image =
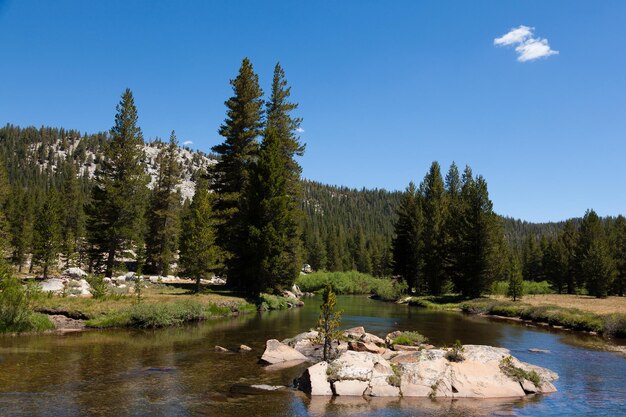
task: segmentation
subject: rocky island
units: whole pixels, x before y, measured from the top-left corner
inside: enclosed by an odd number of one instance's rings
[[[439,348],[426,344],[426,339],[415,332],[392,332],[384,338],[365,332],[363,326],[344,330],[342,340],[333,344],[334,360],[322,361],[322,346],[317,331],[306,332],[282,341],[268,340],[261,361],[276,366],[281,363],[286,366],[309,362],[314,362],[295,382],[297,388],[313,396],[427,397],[432,398],[503,398],[555,392],[557,388],[552,384],[559,376],[551,370],[520,361],[511,355],[509,349],[479,345],[458,345],[448,348]]]

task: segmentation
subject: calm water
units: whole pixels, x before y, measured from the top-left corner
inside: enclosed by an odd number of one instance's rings
[[[343,326],[348,327],[364,325],[369,332],[382,336],[395,329],[417,330],[429,337],[434,344],[451,343],[458,339],[467,344],[486,344],[510,348],[519,359],[550,368],[559,373],[558,393],[515,401],[438,401],[410,399],[311,398],[292,390],[256,395],[245,388],[253,384],[289,385],[303,368],[269,372],[256,363],[268,338],[283,339],[314,327],[318,313],[319,299],[308,299],[306,307],[286,312],[274,312],[209,322],[182,328],[153,331],[96,331],[59,336],[0,337],[0,416],[124,416],[288,416],[311,415],[354,416],[489,415],[544,416],[588,415],[607,416],[626,415],[626,359],[614,353],[605,352],[595,348],[601,341],[596,337],[551,331],[450,312],[435,312],[375,301],[366,297],[339,297],[338,306],[344,310]],[[215,345],[234,348],[243,343],[253,347],[253,352],[242,354],[225,354],[212,352]],[[549,349],[549,354],[528,353],[529,348]]]

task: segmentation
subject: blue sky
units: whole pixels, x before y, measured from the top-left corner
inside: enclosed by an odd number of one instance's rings
[[[419,182],[434,159],[446,169],[453,160],[486,177],[496,212],[531,221],[557,220],[582,215],[588,207],[605,216],[626,213],[626,50],[626,2],[620,1],[434,1],[265,1],[86,1],[0,1],[0,123],[59,126],[92,132],[111,128],[115,107],[125,86],[134,91],[145,138],[167,138],[173,128],[181,141],[193,141],[193,147],[207,151],[221,140],[216,132],[225,115],[224,101],[232,94],[228,81],[235,76],[243,56],[250,57],[267,91],[276,61],[281,61],[304,120],[302,138],[307,144],[307,153],[301,160],[305,177],[326,183],[369,188],[404,189],[410,180]],[[518,47],[533,48],[546,42],[555,54],[522,62]],[[529,33],[510,45],[496,45],[493,40],[523,25]]]

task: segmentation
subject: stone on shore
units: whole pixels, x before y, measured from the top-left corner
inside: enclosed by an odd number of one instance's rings
[[[293,348],[275,339],[271,339],[266,342],[266,348],[261,358],[261,360],[269,364],[274,364],[283,362],[300,361],[305,361],[308,359],[304,355]]]

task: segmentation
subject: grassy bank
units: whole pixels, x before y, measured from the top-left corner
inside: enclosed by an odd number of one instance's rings
[[[52,314],[56,313],[79,319],[86,319],[86,327],[101,328],[120,327],[155,328],[179,325],[183,323],[203,320],[211,318],[256,311],[257,306],[241,297],[225,292],[216,293],[210,292],[194,294],[187,289],[164,286],[155,286],[143,289],[140,301],[135,295],[120,296],[116,295],[110,295],[99,299],[89,298],[49,296],[40,298],[34,307],[36,311]]]
[[[54,325],[46,315],[40,314],[33,311],[33,306],[42,298],[37,286],[33,285],[22,286],[21,282],[9,274],[5,266],[0,263],[0,333],[10,333],[39,332],[52,329]]]
[[[411,297],[408,302],[409,305],[424,308],[436,310],[460,310],[460,302],[465,299],[458,295],[450,294],[451,295],[433,296],[421,296]]]
[[[373,294],[384,300],[388,301],[397,300],[406,288],[406,284],[387,278],[377,278],[370,275],[353,271],[346,272],[317,272],[306,275],[300,275],[296,282],[302,291],[309,292],[319,292],[323,290],[327,284],[330,284],[336,294],[344,295],[349,294]]]
[[[470,313],[514,317],[541,323],[545,323],[555,326],[561,326],[574,330],[596,332],[611,337],[626,337],[626,314],[617,312],[606,314],[599,314],[571,307],[567,307],[551,304],[532,305],[524,302],[515,302],[490,298],[463,301],[460,305],[463,311]]]

